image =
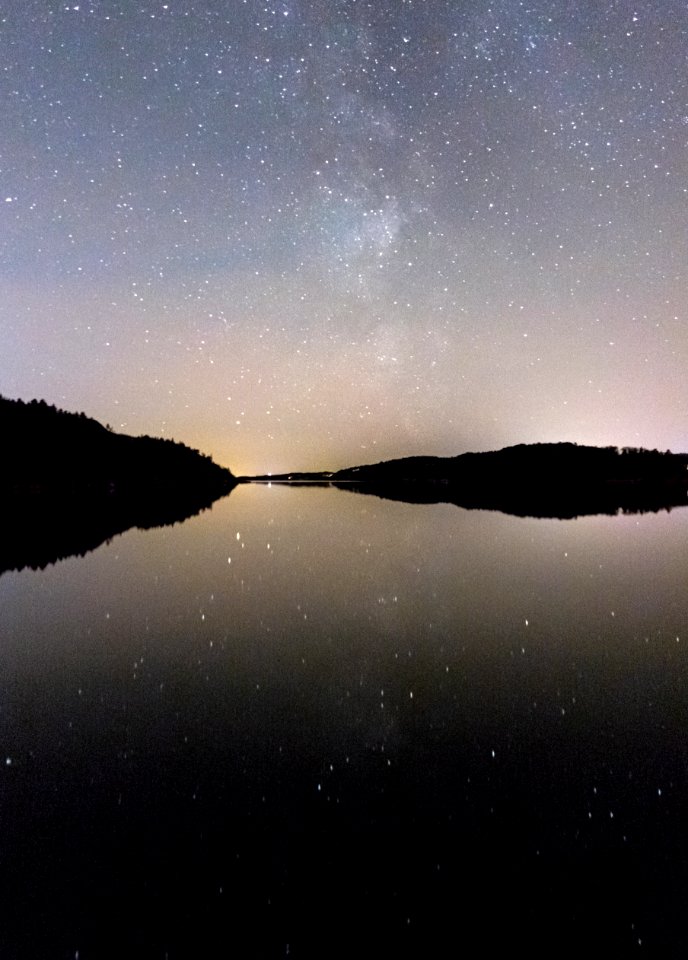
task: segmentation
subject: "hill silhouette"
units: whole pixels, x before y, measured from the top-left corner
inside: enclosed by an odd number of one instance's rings
[[[38,568],[66,556],[85,553],[116,534],[134,526],[144,528],[178,522],[210,506],[214,500],[230,492],[238,482],[231,472],[197,451],[173,440],[120,434],[81,413],[69,413],[41,401],[24,402],[0,397],[0,439],[4,453],[4,468],[0,476],[0,507],[3,517],[3,535],[0,544],[0,571],[28,566]]]
[[[348,468],[330,473],[300,474],[255,478],[275,482],[324,483],[354,492],[417,503],[447,502],[469,509],[490,509],[521,516],[571,518],[584,515],[658,511],[688,503],[688,455],[639,448],[595,447],[563,442],[512,446],[496,451],[463,454],[449,458],[415,456]]]

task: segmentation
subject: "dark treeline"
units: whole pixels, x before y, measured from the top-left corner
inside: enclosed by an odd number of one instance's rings
[[[451,458],[427,457],[412,457],[345,469],[333,474],[333,480],[369,481],[376,480],[446,482],[466,484],[487,482],[492,486],[517,483],[532,486],[546,486],[553,483],[576,486],[604,483],[681,483],[686,480],[688,455],[637,448],[598,447],[578,445],[574,443],[517,444],[497,451],[464,454]]]
[[[141,495],[145,491],[171,492],[202,485],[207,492],[223,493],[231,488],[234,479],[230,471],[215,464],[212,459],[181,443],[171,440],[146,436],[135,437],[115,432],[83,414],[68,413],[41,401],[24,402],[0,397],[0,435],[4,452],[4,467],[0,480],[0,489],[22,492],[31,487],[34,491],[86,492]]]
[[[209,507],[215,499],[230,492],[237,482],[230,471],[214,463],[212,459],[176,441],[145,436],[135,437],[117,433],[84,414],[67,413],[41,401],[24,402],[0,397],[0,441],[3,451],[3,468],[0,474],[0,509],[3,515],[3,536],[0,545],[0,570],[41,567],[64,556],[84,553],[132,525],[143,528],[176,522]]]
[[[491,509],[522,516],[571,518],[582,515],[656,511],[686,504],[688,483],[688,455],[629,447],[595,447],[563,442],[513,446],[496,451],[463,454],[450,458],[416,456],[324,473],[298,473],[251,478],[262,482],[330,485],[351,491],[415,503],[449,502],[469,509]]]
[[[572,518],[583,515],[658,511],[687,503],[688,455],[637,448],[595,447],[566,443],[519,445],[492,452],[464,454],[453,458],[413,457],[342,470],[332,474],[332,482],[347,489],[410,502],[449,502],[470,509],[492,509],[523,516]]]

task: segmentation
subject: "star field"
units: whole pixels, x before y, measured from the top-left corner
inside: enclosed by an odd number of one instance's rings
[[[688,210],[688,8],[675,0],[612,3],[305,0],[291,2],[41,2],[10,0],[0,15],[2,113],[0,119],[0,389],[5,396],[45,399],[67,409],[82,410],[126,432],[170,436],[201,448],[237,472],[330,468],[416,453],[445,455],[521,442],[567,440],[688,450],[687,216]]]

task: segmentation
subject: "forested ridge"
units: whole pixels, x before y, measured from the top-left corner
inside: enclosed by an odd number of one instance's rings
[[[211,506],[216,499],[229,493],[237,483],[232,473],[196,450],[174,440],[121,434],[82,413],[65,412],[41,400],[26,402],[0,397],[0,441],[4,453],[0,475],[0,512],[3,534],[0,544],[0,571],[27,567],[41,568],[63,557],[85,553],[131,527],[147,528],[179,522]]]
[[[0,489],[17,493],[33,492],[113,494],[130,496],[152,488],[169,492],[198,486],[218,492],[232,487],[234,479],[230,471],[214,463],[209,457],[175,440],[145,436],[135,437],[119,433],[82,413],[65,412],[41,400],[26,402],[0,397],[0,436],[4,451],[4,465],[0,478]]]

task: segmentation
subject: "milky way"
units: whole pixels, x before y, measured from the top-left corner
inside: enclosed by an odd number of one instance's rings
[[[688,450],[688,9],[683,2],[456,0],[296,0],[292,2],[41,2],[9,0],[1,9],[0,222],[0,390],[6,397],[41,397],[66,409],[83,411],[126,432],[171,436],[204,450],[239,472],[331,468],[415,453],[448,455],[520,442],[567,440]]]

